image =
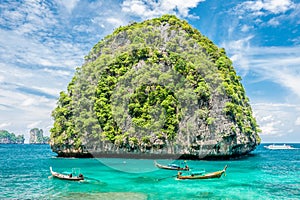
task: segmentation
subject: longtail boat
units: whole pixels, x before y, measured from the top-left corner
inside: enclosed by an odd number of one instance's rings
[[[195,174],[191,173],[190,175],[182,175],[182,172],[178,172],[177,177],[177,179],[206,179],[219,178],[224,174],[225,176],[225,172],[227,168],[227,165],[226,165],[223,170],[218,171],[214,172],[206,173],[204,172],[200,174]]]
[[[187,164],[186,163],[184,167],[179,166],[181,165],[174,164],[162,165],[158,163],[155,161],[154,162],[155,166],[162,169],[171,170],[176,170],[185,171],[189,171],[190,168],[189,168]]]
[[[56,172],[53,171],[51,165],[50,167],[50,171],[53,177],[58,178],[64,180],[79,181],[84,180],[84,176],[80,173],[79,174],[74,176],[73,173],[71,173],[67,175],[68,174],[63,174]]]

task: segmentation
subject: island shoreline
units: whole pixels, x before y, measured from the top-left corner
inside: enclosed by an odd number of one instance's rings
[[[63,158],[115,158],[136,159],[164,159],[185,160],[216,160],[214,161],[221,160],[232,160],[241,159],[248,156],[252,156],[253,155],[248,153],[236,155],[222,155],[217,156],[213,155],[202,155],[179,154],[154,154],[122,153],[111,153],[105,152],[83,153],[70,153],[58,152],[56,157]]]

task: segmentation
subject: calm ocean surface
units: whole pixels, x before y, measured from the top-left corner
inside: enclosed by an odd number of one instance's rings
[[[193,170],[218,171],[228,164],[227,174],[219,179],[201,180],[175,180],[176,171],[169,171],[155,168],[152,160],[116,159],[71,159],[57,158],[48,145],[0,145],[0,199],[123,199],[191,199],[288,199],[300,199],[300,149],[288,150],[267,150],[263,146],[267,144],[262,144],[250,155],[240,160],[220,161],[186,161]],[[68,173],[74,168],[80,168],[87,180],[80,182],[65,181],[51,178],[49,169],[51,165],[54,171]],[[163,164],[169,164],[171,160],[157,160]],[[300,144],[290,144],[295,147],[300,148]]]

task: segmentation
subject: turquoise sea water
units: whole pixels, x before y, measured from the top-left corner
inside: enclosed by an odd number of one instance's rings
[[[215,161],[186,161],[193,170],[218,171],[228,164],[227,174],[219,179],[203,180],[175,180],[176,172],[158,169],[154,166],[153,160],[117,159],[87,159],[57,158],[48,145],[0,145],[0,199],[123,199],[219,199],[300,199],[300,149],[290,150],[267,150],[261,145],[250,155],[239,160]],[[50,176],[49,166],[52,166],[54,171],[68,173],[74,168],[80,168],[87,180],[80,182],[74,182],[55,179]],[[172,160],[157,160],[163,164],[168,164]],[[295,147],[300,148],[300,144],[291,144]]]

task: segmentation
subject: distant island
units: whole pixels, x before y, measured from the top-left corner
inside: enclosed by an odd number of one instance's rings
[[[11,133],[6,130],[0,130],[0,144],[24,144],[25,139],[24,136],[25,135],[19,135],[17,136],[13,133]]]
[[[42,129],[34,128],[30,130],[30,135],[29,144],[48,144],[49,140],[49,137],[47,136],[43,136],[43,131]]]
[[[25,135],[17,135],[17,136],[13,133],[8,132],[10,131],[4,130],[0,130],[0,144],[24,144],[25,139],[24,136]],[[43,131],[42,129],[34,128],[29,131],[30,135],[29,144],[48,144],[49,142],[49,137],[47,136],[43,136]]]

